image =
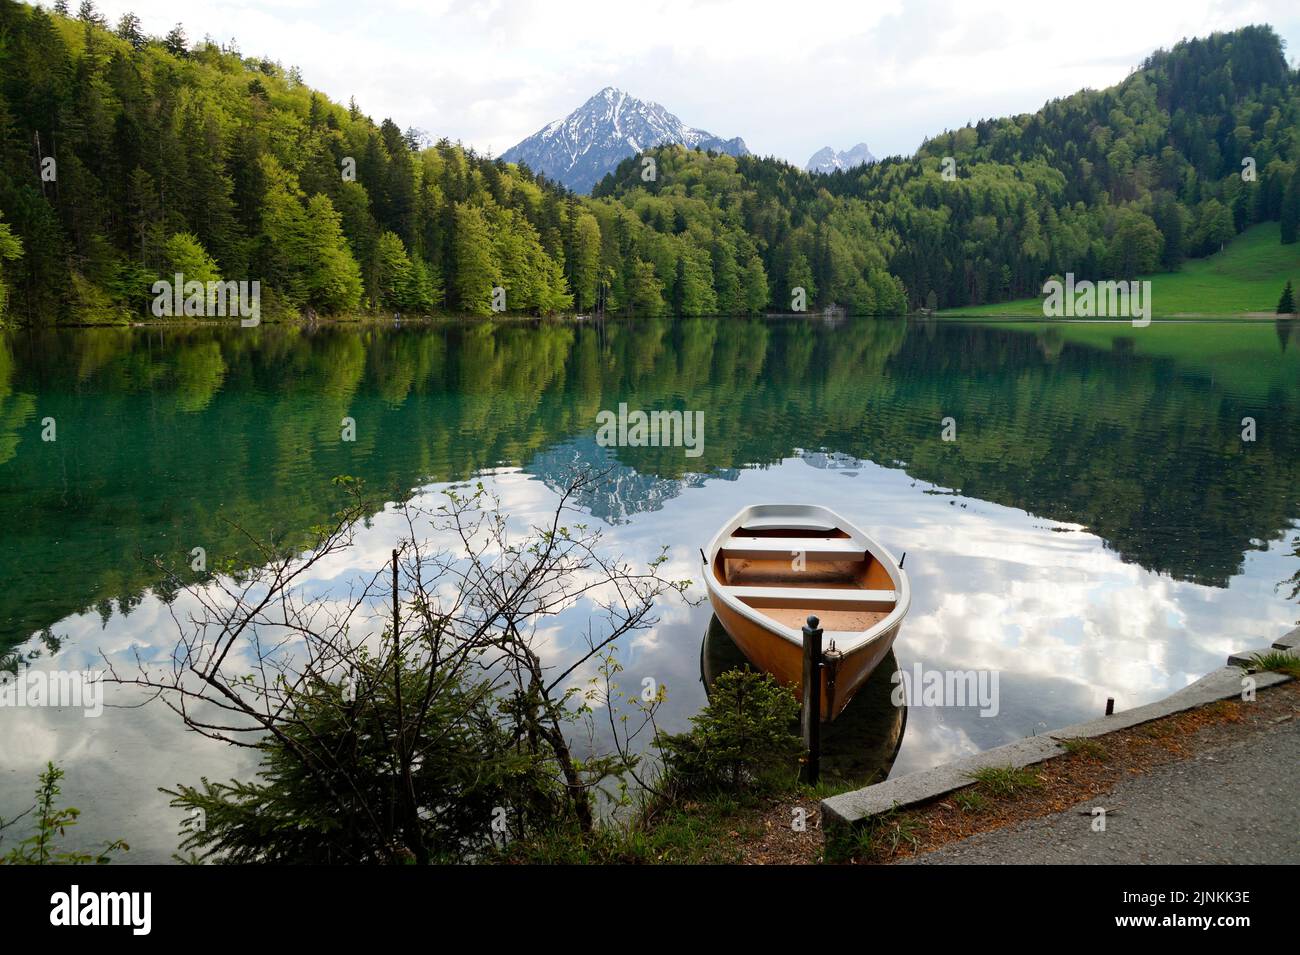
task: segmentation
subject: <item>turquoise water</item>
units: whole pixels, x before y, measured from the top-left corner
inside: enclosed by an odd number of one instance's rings
[[[33,667],[73,668],[167,658],[177,638],[172,614],[187,598],[158,592],[153,557],[178,563],[202,545],[212,566],[254,562],[240,528],[294,543],[336,506],[331,477],[356,475],[383,500],[423,500],[448,484],[481,475],[519,525],[546,517],[569,469],[583,463],[611,469],[605,484],[580,503],[604,528],[609,549],[639,558],[670,546],[669,576],[698,578],[698,549],[740,506],[765,500],[827,503],[907,558],[914,602],[895,649],[899,667],[996,671],[1001,695],[995,717],[971,708],[911,706],[893,772],[912,770],[1101,713],[1108,696],[1122,709],[1160,697],[1219,665],[1230,651],[1268,645],[1300,615],[1286,582],[1300,569],[1293,547],[1300,510],[1300,337],[1292,323],[1080,324],[707,319],[380,327],[16,331],[0,339],[0,648],[17,649]],[[111,688],[103,717],[47,708],[0,710],[0,817],[25,809],[38,766],[53,758],[69,772],[65,791],[84,812],[86,838],[125,837],[139,862],[170,855],[178,821],[157,786],[249,772],[248,755],[195,737],[160,703],[123,710],[131,694]],[[704,702],[700,649],[711,619],[707,604],[663,606],[658,625],[620,649],[628,683],[650,676],[670,690],[663,726],[679,730]],[[702,412],[703,449],[601,447],[595,416],[622,403],[634,409]],[[379,566],[404,528],[390,507],[375,514],[345,558],[317,572],[308,585],[326,595]],[[356,421],[356,441],[341,441],[342,418]],[[557,654],[573,635],[562,626],[553,637]],[[1254,441],[1242,440],[1243,418],[1253,419]],[[56,440],[41,440],[47,418],[55,421]]]

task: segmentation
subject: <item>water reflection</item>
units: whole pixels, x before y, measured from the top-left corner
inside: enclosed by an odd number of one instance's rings
[[[387,500],[439,493],[446,483],[481,475],[521,524],[550,514],[557,485],[575,462],[612,467],[609,482],[580,503],[608,526],[609,547],[639,561],[672,547],[669,577],[695,578],[699,546],[744,503],[779,500],[829,505],[907,558],[915,600],[894,650],[900,667],[998,670],[1002,702],[996,718],[966,709],[910,708],[892,772],[910,771],[1099,714],[1110,695],[1124,708],[1156,699],[1202,675],[1238,648],[1267,645],[1293,623],[1297,609],[1275,585],[1297,572],[1290,539],[1300,510],[1300,349],[1272,323],[1129,326],[714,320],[449,325],[445,327],[17,332],[0,337],[0,649],[17,646],[34,666],[74,668],[169,654],[183,597],[156,589],[144,555],[187,561],[191,547],[205,546],[211,567],[250,560],[237,527],[294,540],[331,513],[330,477],[351,473]],[[247,755],[196,741],[166,709],[111,709],[98,721],[47,709],[0,713],[0,813],[28,804],[37,769],[49,758],[67,764],[70,802],[87,810],[80,828],[88,838],[127,838],[137,859],[166,859],[175,845],[175,822],[156,786],[248,774]],[[698,656],[709,608],[665,606],[657,626],[621,649],[628,685],[650,676],[670,690],[662,728],[681,732],[705,700]],[[688,460],[678,448],[601,448],[594,441],[595,413],[624,401],[644,409],[705,409],[704,455]],[[323,594],[381,566],[401,528],[390,511],[377,512],[352,550],[307,584]],[[850,772],[879,758],[851,743]],[[339,442],[341,417],[356,418],[357,441]],[[40,441],[40,420],[59,421],[58,442]],[[558,646],[581,630],[564,623],[547,635]],[[1241,417],[1258,421],[1258,441],[1241,441]],[[942,442],[940,421],[956,418],[958,441]],[[889,739],[888,729],[856,738]]]
[[[808,464],[848,475],[861,460],[899,467],[919,480],[1093,530],[1126,559],[1164,575],[1220,586],[1242,569],[1244,556],[1282,535],[1300,513],[1300,354],[1271,323],[1129,326],[1017,323],[1001,326],[881,320],[807,321],[665,319],[628,322],[469,324],[451,326],[18,331],[0,335],[0,576],[0,648],[82,610],[128,612],[155,581],[140,556],[186,553],[198,543],[235,561],[255,559],[233,524],[294,537],[328,517],[328,479],[347,472],[394,500],[431,481],[459,480],[496,466],[525,466],[554,487],[576,460],[616,466],[620,482],[585,505],[601,519],[621,523],[699,485],[806,453]],[[599,448],[594,441],[595,414],[625,401],[634,408],[705,411],[704,454],[687,459],[678,448]],[[39,438],[45,416],[59,422],[56,443]],[[357,441],[340,441],[340,420],[357,421]],[[1242,442],[1242,417],[1257,420],[1258,440]],[[957,441],[941,440],[941,419],[957,422]]]
[[[892,695],[895,685],[892,678],[899,667],[892,648],[836,720],[821,727],[821,779],[827,783],[862,786],[887,778],[902,744],[907,715],[907,706],[894,706]],[[753,669],[715,615],[711,615],[701,647],[700,663],[701,677],[707,695],[718,676],[732,669]]]

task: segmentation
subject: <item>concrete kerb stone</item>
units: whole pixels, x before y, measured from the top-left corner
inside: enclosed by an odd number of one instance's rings
[[[1300,626],[1275,641],[1272,645],[1273,649],[1284,650],[1300,651]]]
[[[926,802],[974,784],[969,775],[984,767],[1023,767],[1043,762],[1066,752],[1059,740],[1097,737],[1225,699],[1241,696],[1246,671],[1242,668],[1257,651],[1232,654],[1228,664],[1159,701],[1001,746],[937,767],[912,773],[822,800],[823,831],[865,823],[873,816]],[[1300,627],[1274,642],[1273,648],[1300,655]],[[1290,677],[1276,672],[1252,673],[1257,690],[1290,681]]]
[[[1300,629],[1292,631],[1275,641],[1270,648],[1263,651],[1243,651],[1236,653],[1229,657],[1228,662],[1229,666],[1245,668],[1252,668],[1255,655],[1272,651],[1294,656],[1300,657]]]

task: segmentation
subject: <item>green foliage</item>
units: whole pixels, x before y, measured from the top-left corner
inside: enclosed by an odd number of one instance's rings
[[[746,263],[741,279],[741,291],[742,311],[747,314],[758,314],[763,310],[769,298],[767,278],[761,259],[756,255],[752,255]]]
[[[788,786],[797,771],[796,760],[802,749],[801,739],[794,731],[798,718],[798,703],[793,693],[769,675],[746,670],[732,670],[717,678],[708,705],[692,719],[692,730],[683,734],[659,734],[656,741],[663,759],[665,788],[678,795]]]
[[[518,864],[570,865],[603,864],[699,864],[704,865],[737,864],[743,861],[737,837],[758,838],[762,833],[753,813],[759,801],[741,792],[734,797],[722,794],[684,806],[675,805],[657,806],[652,814],[638,817],[625,824],[612,820],[585,835],[575,827],[559,827],[538,832],[526,840],[514,841],[490,857],[490,861]]]
[[[805,255],[801,252],[796,252],[791,259],[786,274],[786,293],[783,303],[792,301],[796,289],[802,289],[808,303],[816,301],[816,288],[811,267]]]
[[[1259,26],[1189,41],[1155,54],[1119,86],[1058,98],[1036,113],[989,120],[929,139],[913,157],[894,157],[857,169],[813,177],[778,161],[753,157],[705,157],[679,149],[657,149],[659,177],[652,192],[640,182],[636,162],[624,163],[594,190],[597,197],[617,199],[656,233],[729,235],[729,209],[744,210],[744,240],[753,243],[774,283],[775,306],[789,309],[788,288],[799,284],[814,293],[809,307],[840,303],[856,313],[881,314],[922,305],[934,289],[938,308],[974,306],[1037,294],[1047,276],[1069,272],[1088,279],[1121,278],[1156,268],[1175,269],[1187,253],[1202,257],[1218,251],[1238,232],[1280,215],[1300,147],[1293,130],[1300,124],[1300,90],[1272,28]],[[1241,179],[1243,157],[1252,157],[1261,172],[1258,181]],[[952,182],[941,177],[941,159],[954,158],[960,175]]]
[[[799,707],[792,692],[767,675],[741,668],[718,676],[706,707],[692,719],[692,730],[682,734],[657,733],[655,740],[663,769],[648,789],[625,801],[635,807],[632,813],[612,817],[594,831],[584,832],[561,819],[503,847],[493,858],[512,863],[579,864],[645,863],[662,864],[715,864],[740,862],[740,838],[759,838],[762,825],[753,811],[763,807],[765,798],[797,791],[805,798],[816,799],[838,790],[811,791],[796,784],[797,760],[803,746],[795,730]]]
[[[487,271],[509,281],[513,310],[546,313],[571,308],[565,249],[576,240],[583,269],[592,267],[591,221],[528,173],[506,167],[445,141],[423,151],[389,119],[377,126],[356,108],[344,109],[304,86],[296,72],[220,50],[209,41],[192,46],[179,23],[163,41],[141,35],[138,18],[125,14],[112,34],[95,17],[78,24],[7,0],[0,1],[0,33],[7,41],[0,65],[0,210],[28,253],[21,273],[4,268],[0,280],[24,305],[12,318],[29,323],[118,323],[149,315],[149,287],[155,277],[169,278],[167,236],[189,235],[227,281],[261,281],[265,318],[290,318],[309,312],[342,313],[362,305],[426,313],[441,304],[443,277],[453,275],[456,252],[454,210],[459,203],[477,209],[490,227]],[[34,141],[59,144],[57,185],[32,179],[30,155],[7,144]],[[410,266],[404,268],[389,238],[395,235]],[[595,267],[604,269],[597,226]]]
[[[1105,745],[1095,738],[1066,738],[1059,741],[1066,753],[1072,755],[1081,755],[1087,758],[1102,761],[1106,759],[1108,755]]]
[[[591,310],[597,302],[601,263],[600,259],[602,239],[598,220],[589,213],[580,213],[575,222],[573,232],[573,244],[571,273],[573,277],[574,307],[581,312]]]
[[[1122,211],[1119,217],[1120,223],[1116,228],[1109,245],[1107,256],[1108,267],[1112,275],[1128,278],[1155,271],[1161,259],[1164,240],[1154,222],[1149,216],[1130,208]]]
[[[1277,314],[1284,315],[1294,314],[1297,310],[1292,282],[1288,280],[1277,305]]]
[[[397,725],[397,700],[390,677],[369,664],[356,675],[351,701],[341,685],[316,679],[295,696],[296,710],[285,731],[265,738],[262,763],[255,781],[182,785],[165,791],[188,818],[202,819],[203,826],[182,828],[181,850],[199,859],[235,863],[318,864],[372,864],[393,862],[394,848],[422,842],[434,862],[466,861],[489,849],[497,838],[493,821],[509,822],[511,832],[527,832],[537,821],[558,819],[562,789],[539,760],[520,751],[498,720],[494,702],[485,685],[463,684],[436,673],[426,720],[408,744],[421,755],[414,777],[415,804],[428,808],[419,815],[420,834],[406,833],[393,771],[392,727]],[[408,707],[430,688],[413,668],[404,674],[402,692]],[[393,846],[375,835],[391,826]],[[414,857],[398,848],[398,860],[414,861]],[[302,758],[306,751],[326,757]]]
[[[1275,672],[1285,674],[1295,679],[1300,679],[1300,656],[1290,652],[1274,650],[1253,654],[1243,668],[1255,672]]]
[[[262,256],[270,286],[296,308],[335,312],[353,309],[359,304],[362,290],[360,270],[343,236],[340,216],[327,195],[315,194],[303,205],[303,196],[290,175],[273,159],[264,156],[259,167],[266,187],[262,221],[265,238]]]
[[[1216,199],[1208,199],[1199,206],[1197,213],[1197,223],[1194,231],[1193,244],[1200,255],[1208,255],[1222,250],[1224,246],[1236,234],[1230,209]]]
[[[120,325],[129,322],[132,316],[125,306],[113,298],[108,290],[81,272],[73,271],[68,274],[68,283],[67,300],[73,314],[79,323],[87,325]]]
[[[430,268],[419,258],[412,260],[408,255],[400,237],[391,232],[384,232],[379,238],[376,248],[378,271],[377,292],[380,304],[389,309],[421,313],[429,313],[441,299],[441,290],[430,273]]]
[[[15,824],[29,813],[34,813],[33,833],[0,857],[0,864],[21,865],[50,865],[109,864],[114,853],[130,849],[124,841],[118,840],[106,845],[96,852],[83,852],[61,848],[59,843],[77,823],[80,813],[77,808],[58,806],[64,772],[50,762],[40,774],[35,806],[18,817],[7,822],[0,818],[0,833]]]
[[[454,210],[454,223],[453,286],[455,294],[455,307],[471,315],[491,315],[491,291],[501,283],[501,271],[493,256],[492,242],[486,219],[479,208],[465,203],[457,203]]]
[[[536,229],[518,211],[490,210],[496,214],[490,230],[492,251],[500,269],[500,284],[506,291],[507,310],[538,314],[550,314],[570,308],[573,303],[561,263],[546,254]],[[480,242],[477,224],[467,221],[465,241],[471,244]],[[492,272],[471,264],[469,269],[475,277]],[[474,254],[471,248],[466,254],[466,263],[474,263]],[[490,302],[491,286],[482,295],[484,302]]]
[[[162,245],[162,252],[164,267],[163,277],[170,282],[175,281],[174,276],[180,275],[183,285],[192,282],[206,283],[219,281],[221,277],[218,271],[216,263],[203,247],[195,235],[188,233],[176,233],[168,238]],[[208,294],[208,303],[210,307],[215,297],[215,291]]]
[[[1012,797],[1020,794],[1025,791],[1040,788],[1043,783],[1035,770],[1028,768],[1006,767],[985,767],[967,775],[978,783],[980,789],[985,795],[997,798]]]
[[[901,811],[896,804],[888,811],[871,816],[863,822],[852,826],[837,826],[827,834],[826,859],[832,862],[856,861],[865,863],[889,861],[906,847],[915,848],[926,830],[924,822],[911,814]]]
[[[362,290],[360,270],[345,241],[341,226],[341,216],[335,210],[329,197],[318,193],[310,198],[307,205],[307,243],[314,257],[305,270],[308,277],[308,304],[327,312],[345,312],[356,308],[360,301]]]
[[[714,291],[712,270],[707,251],[688,245],[680,254],[676,261],[675,277],[672,288],[673,309],[675,314],[689,316],[711,315],[717,313],[717,297]]]
[[[640,315],[659,316],[663,314],[665,306],[663,295],[664,283],[658,278],[653,264],[637,258],[633,264],[631,281],[626,290],[627,302],[629,309]]]
[[[1294,244],[1300,236],[1300,156],[1293,159],[1294,169],[1285,187],[1283,194],[1279,216],[1281,223],[1281,240],[1283,244]]]
[[[678,146],[656,148],[657,181],[643,183],[635,156],[622,163],[586,198],[566,194],[524,168],[490,160],[444,140],[423,150],[390,119],[378,124],[302,85],[294,72],[189,40],[179,23],[162,41],[145,37],[129,13],[111,34],[96,17],[79,24],[6,0],[1,0],[0,142],[59,142],[58,189],[34,181],[24,149],[0,149],[0,209],[26,250],[22,270],[7,269],[2,280],[23,304],[9,315],[27,323],[122,321],[145,313],[137,272],[161,272],[163,237],[192,234],[227,280],[261,280],[265,316],[349,311],[362,305],[423,312],[439,305],[444,280],[448,309],[486,316],[492,286],[504,285],[510,311],[540,314],[571,309],[697,315],[789,310],[791,286],[806,288],[809,308],[836,305],[865,316],[898,314],[923,305],[933,289],[938,307],[975,306],[1036,294],[1049,274],[1104,279],[1178,267],[1185,255],[1206,256],[1258,222],[1281,219],[1283,242],[1294,242],[1300,227],[1300,90],[1273,29],[1258,25],[1187,42],[1155,54],[1117,87],[1059,98],[1033,114],[988,120],[929,139],[915,154],[821,177],[768,157],[712,155]],[[939,175],[942,158],[954,157],[960,174],[951,182]],[[1256,161],[1258,180],[1240,178],[1245,156]],[[409,280],[392,243],[396,236],[411,266]]]
[[[8,288],[5,277],[5,262],[21,258],[23,250],[22,244],[18,237],[14,236],[9,226],[0,217],[0,323],[4,319],[8,298]]]
[[[1148,273],[1137,277],[1152,282],[1151,305],[1155,318],[1190,315],[1213,315],[1234,316],[1275,311],[1280,286],[1300,269],[1300,244],[1280,245],[1278,223],[1272,222],[1252,226],[1228,244],[1224,250],[1204,258],[1182,261],[1176,272]],[[948,310],[944,315],[1043,317],[1042,298],[1037,296],[1003,303]]]

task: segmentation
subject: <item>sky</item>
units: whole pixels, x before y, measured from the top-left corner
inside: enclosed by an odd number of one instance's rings
[[[376,122],[386,117],[497,155],[551,121],[563,117],[606,85],[660,103],[686,123],[725,138],[740,135],[752,151],[802,164],[823,145],[844,149],[865,141],[876,156],[912,153],[926,137],[979,119],[1033,111],[1050,99],[1119,82],[1151,52],[1186,38],[1255,23],[1271,23],[1284,39],[1291,64],[1300,56],[1300,5],[1292,0],[1091,0],[1083,4],[1004,0],[994,3],[942,0],[805,0],[797,4],[759,0],[546,0],[374,0],[99,0],[97,7],[114,23],[128,9],[139,15],[147,32],[161,35],[180,20],[191,39],[237,40],[242,53],[301,67],[305,82],[345,104],[351,96]]]

